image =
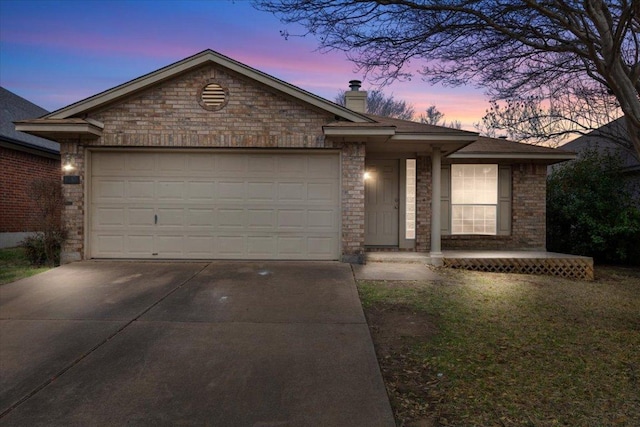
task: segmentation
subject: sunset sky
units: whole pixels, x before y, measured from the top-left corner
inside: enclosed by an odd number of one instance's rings
[[[363,78],[342,52],[322,53],[317,51],[317,40],[309,37],[282,38],[279,31],[285,29],[294,34],[301,34],[301,29],[282,24],[272,15],[254,9],[248,0],[152,1],[68,1],[16,1],[0,0],[0,85],[42,107],[52,111],[128,81],[206,49],[211,49],[332,101],[339,90],[348,88],[348,80]],[[473,123],[479,122],[488,105],[482,91],[471,87],[451,88],[430,85],[422,81],[419,74],[409,82],[396,83],[382,90],[412,104],[418,114],[434,103],[445,116],[445,120],[460,120],[465,129],[473,130]],[[373,87],[365,81],[364,89]]]

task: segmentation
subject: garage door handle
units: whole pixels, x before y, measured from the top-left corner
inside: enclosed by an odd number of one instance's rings
[[[154,216],[154,224],[157,224],[158,222],[158,218],[157,214],[155,215]]]

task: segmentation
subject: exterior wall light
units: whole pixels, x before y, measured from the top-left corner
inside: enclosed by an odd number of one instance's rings
[[[75,162],[71,154],[67,153],[64,160],[62,168],[65,172],[70,172],[74,170],[75,170]]]
[[[367,171],[365,171],[363,177],[364,181],[366,181],[372,179],[373,176],[371,172]]]

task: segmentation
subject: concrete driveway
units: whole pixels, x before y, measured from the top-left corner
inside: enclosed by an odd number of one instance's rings
[[[70,264],[24,280],[0,286],[0,425],[203,425],[226,426],[394,426],[394,422],[349,264],[326,262],[215,262],[196,263],[132,262],[83,262]]]

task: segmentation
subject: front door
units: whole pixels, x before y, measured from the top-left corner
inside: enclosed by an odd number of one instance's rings
[[[365,201],[365,244],[372,246],[398,246],[399,201],[398,190],[399,161],[386,159],[366,160]]]

